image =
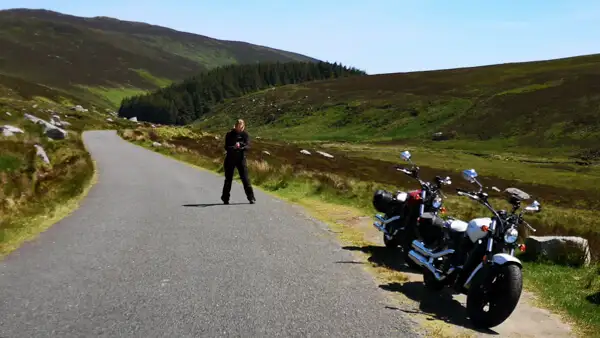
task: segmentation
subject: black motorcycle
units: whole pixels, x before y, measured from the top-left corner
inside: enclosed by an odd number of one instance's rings
[[[375,192],[373,198],[373,206],[379,212],[384,213],[375,215],[377,220],[373,224],[379,231],[383,232],[383,240],[386,248],[393,248],[402,247],[404,254],[405,262],[410,266],[417,268],[413,261],[407,258],[411,247],[411,243],[416,239],[424,239],[427,243],[430,238],[435,239],[439,238],[438,233],[427,233],[419,230],[418,224],[421,215],[428,213],[436,214],[444,210],[442,206],[443,202],[442,186],[451,184],[450,177],[443,178],[437,175],[433,183],[424,181],[419,176],[419,169],[411,160],[411,155],[409,151],[405,151],[400,154],[402,159],[411,163],[413,168],[409,169],[398,166],[394,168],[419,182],[421,189],[406,192],[402,191],[392,192],[380,189]]]
[[[535,201],[518,212],[523,201],[530,199],[528,194],[516,188],[509,188],[505,190],[508,202],[513,206],[511,211],[497,210],[490,204],[487,193],[483,191],[483,186],[477,181],[475,169],[463,170],[463,177],[469,182],[479,184],[480,190],[473,192],[458,189],[458,195],[470,198],[486,207],[491,213],[493,217],[483,217],[472,219],[468,223],[457,219],[444,220],[435,215],[429,214],[423,215],[420,227],[431,228],[433,232],[442,230],[442,236],[432,245],[416,240],[412,244],[412,249],[409,253],[410,260],[423,267],[425,287],[434,290],[440,290],[446,286],[453,287],[456,291],[467,295],[467,313],[474,326],[488,328],[496,326],[506,320],[514,310],[519,301],[522,289],[522,263],[514,255],[517,248],[524,249],[516,242],[519,236],[518,225],[526,225],[530,230],[535,231],[523,218],[524,212],[541,212],[541,204]],[[495,191],[501,191],[493,186]]]

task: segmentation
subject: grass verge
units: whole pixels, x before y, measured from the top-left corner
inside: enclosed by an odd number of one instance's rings
[[[66,120],[65,108],[47,102],[28,104],[26,109],[22,109],[23,102],[18,106],[0,102],[0,109],[3,113],[0,117],[0,126],[5,124],[21,128],[24,132],[9,136],[0,136],[0,215],[0,257],[7,255],[26,241],[30,240],[76,209],[80,200],[85,196],[93,184],[95,175],[95,166],[83,143],[78,125],[97,125],[91,120],[87,120],[82,116],[72,115],[68,138],[60,140],[52,140],[45,136],[41,125],[25,120],[22,110],[29,111],[36,109],[35,116],[48,120],[50,114],[59,114]],[[41,146],[49,160],[48,164],[38,155],[36,146]],[[52,113],[48,112],[48,107],[52,107]]]
[[[373,211],[370,202],[371,195],[376,187],[390,188],[376,182],[368,182],[323,171],[315,172],[301,165],[279,164],[270,164],[270,157],[248,160],[253,184],[288,201],[302,205],[316,217],[328,223],[344,244],[363,247],[373,245],[361,232],[345,225],[361,215],[372,215]],[[600,332],[600,313],[597,309],[600,289],[600,282],[596,268],[576,268],[537,263],[525,263],[524,275],[526,288],[539,295],[539,302],[564,316],[574,323],[578,331],[584,336],[593,336]],[[177,140],[184,138],[207,139],[216,137],[192,131],[186,128],[167,128],[163,130],[159,129],[152,130],[125,130],[118,133],[125,139],[158,152],[222,174],[222,155],[219,150],[210,155],[207,144],[201,144],[195,148],[190,144],[185,145]],[[389,283],[403,283],[405,276],[388,265],[370,262],[368,268],[380,280]],[[474,204],[450,199],[449,210],[459,211],[456,216],[468,218],[481,211]],[[433,336],[445,336],[444,331],[439,328],[429,328]],[[156,147],[151,144],[161,141],[161,146]]]

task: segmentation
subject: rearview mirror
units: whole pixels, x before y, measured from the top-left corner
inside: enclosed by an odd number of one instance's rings
[[[403,151],[400,155],[401,158],[406,161],[410,161],[411,157],[411,153],[407,150],[405,151]]]
[[[526,212],[536,213],[541,211],[541,204],[536,200],[534,200],[531,204],[524,208]]]
[[[469,182],[471,183],[475,183],[476,181],[476,177],[478,176],[475,170],[476,169],[467,169],[469,170],[464,170],[462,173],[463,178]]]

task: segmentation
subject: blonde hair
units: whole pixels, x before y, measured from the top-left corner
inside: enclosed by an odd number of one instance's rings
[[[238,119],[235,125],[234,126],[235,129],[237,126],[241,126],[240,130],[243,131],[245,130],[245,121],[242,119]]]

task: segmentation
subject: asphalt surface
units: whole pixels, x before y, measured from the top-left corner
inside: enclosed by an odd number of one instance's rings
[[[220,204],[222,177],[202,171],[124,141],[113,131],[96,131],[84,134],[84,140],[98,166],[99,179],[77,211],[7,257],[0,264],[0,337],[305,337],[411,337],[414,323],[401,312],[385,308],[392,305],[366,272],[358,264],[341,264],[353,260],[352,254],[342,249],[323,224],[311,219],[296,208],[256,190],[257,205],[248,205],[241,185],[234,183],[230,206]]]

